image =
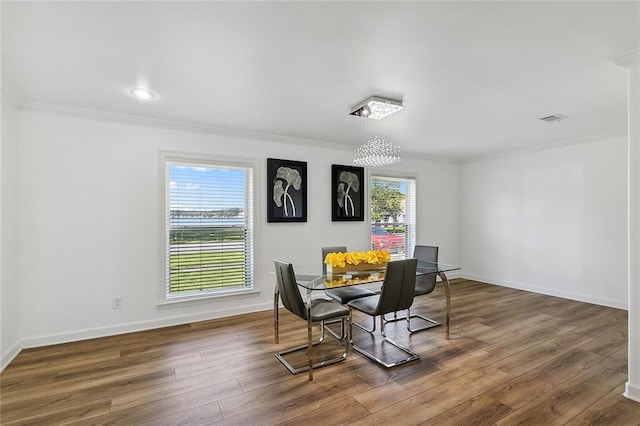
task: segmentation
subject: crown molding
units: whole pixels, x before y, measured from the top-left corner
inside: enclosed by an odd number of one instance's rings
[[[620,128],[607,132],[572,138],[562,139],[549,143],[532,146],[524,147],[517,149],[508,150],[461,159],[460,164],[468,164],[482,161],[533,153],[541,151],[565,147],[614,138],[626,138],[627,132],[627,128]]]
[[[27,103],[26,97],[11,84],[3,78],[0,82],[0,96],[4,99],[18,108],[23,108]]]
[[[35,102],[25,102],[23,97],[23,108],[29,110],[78,116],[93,119],[102,120],[174,130],[205,133],[214,135],[290,144],[312,146],[328,149],[353,152],[356,146],[331,142],[241,130],[217,127],[199,124],[156,119],[152,118],[73,107]],[[458,157],[431,155],[407,151],[403,151],[401,155],[404,160],[428,161],[453,164],[465,164],[497,158],[512,156],[585,143],[609,138],[626,137],[627,128],[602,133],[580,137],[559,140],[549,143],[515,149],[499,151],[492,153],[469,157]]]
[[[218,136],[223,136],[281,143],[294,144],[298,146],[303,145],[350,152],[353,153],[357,146],[332,142],[257,132],[211,126],[193,123],[164,120],[138,116],[52,104],[42,103],[29,101],[24,103],[23,107],[28,110],[77,116],[93,119],[102,120],[174,130],[212,134]],[[404,151],[402,155],[408,159],[452,163],[459,163],[460,159],[446,156],[434,156]]]
[[[636,48],[629,51],[607,58],[613,63],[624,68],[630,68],[634,66],[640,65],[640,48]]]
[[[311,145],[352,151],[354,147],[342,144],[317,140],[300,138],[229,128],[225,128],[195,123],[167,120],[89,109],[37,102],[27,102],[25,108],[29,110],[77,116],[94,119],[160,128],[212,134],[223,136],[264,140],[286,143]]]

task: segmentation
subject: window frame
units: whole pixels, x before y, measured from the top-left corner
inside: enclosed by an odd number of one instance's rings
[[[158,308],[173,307],[203,303],[224,298],[239,298],[252,295],[257,296],[262,292],[256,278],[257,262],[255,253],[256,239],[256,210],[257,192],[256,177],[259,172],[259,163],[254,160],[217,156],[208,154],[161,151],[159,164],[160,172],[160,206],[159,210],[160,218],[159,271],[157,303]],[[250,173],[250,181],[245,187],[246,196],[251,198],[249,199],[250,209],[249,208],[251,235],[250,247],[252,260],[252,287],[240,288],[193,294],[168,296],[168,276],[169,252],[168,248],[169,240],[168,219],[170,197],[169,166],[175,163],[189,165],[216,168],[230,167],[247,169]]]
[[[413,240],[405,243],[406,252],[405,254],[405,258],[411,258],[413,255],[413,250],[417,241],[418,215],[417,209],[418,203],[418,179],[417,175],[413,174],[399,173],[391,171],[383,171],[369,170],[367,174],[367,184],[369,209],[368,207],[366,219],[368,224],[367,235],[367,243],[369,247],[371,244],[371,230],[372,222],[371,218],[372,194],[371,187],[374,177],[397,179],[414,180],[414,186],[415,196],[413,208],[414,219]]]

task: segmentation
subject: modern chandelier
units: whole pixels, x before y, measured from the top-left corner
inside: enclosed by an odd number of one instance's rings
[[[355,151],[355,156],[353,161],[354,165],[362,166],[377,167],[393,164],[401,161],[399,154],[399,147],[392,144],[376,136],[359,147]]]
[[[401,161],[399,154],[399,147],[392,144],[377,136],[375,136],[355,150],[354,165],[369,167],[378,167],[393,164]],[[377,97],[371,97],[352,108],[350,115],[380,120],[404,108],[401,101],[394,100]]]

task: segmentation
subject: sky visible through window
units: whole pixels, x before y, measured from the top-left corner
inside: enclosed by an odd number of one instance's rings
[[[171,164],[169,168],[169,186],[170,210],[220,210],[234,208],[244,210],[245,200],[246,171],[242,169],[201,167]]]

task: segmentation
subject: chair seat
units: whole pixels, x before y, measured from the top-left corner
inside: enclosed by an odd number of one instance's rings
[[[379,303],[380,295],[374,294],[374,295],[353,300],[348,303],[347,306],[372,316],[377,316],[376,311]]]
[[[349,310],[331,300],[321,299],[317,299],[312,301],[311,306],[311,322],[317,322],[347,316],[349,315]]]
[[[337,302],[341,304],[346,304],[353,300],[374,295],[377,294],[369,290],[363,288],[353,287],[346,287],[342,288],[338,288],[329,290],[325,290],[325,294]]]

